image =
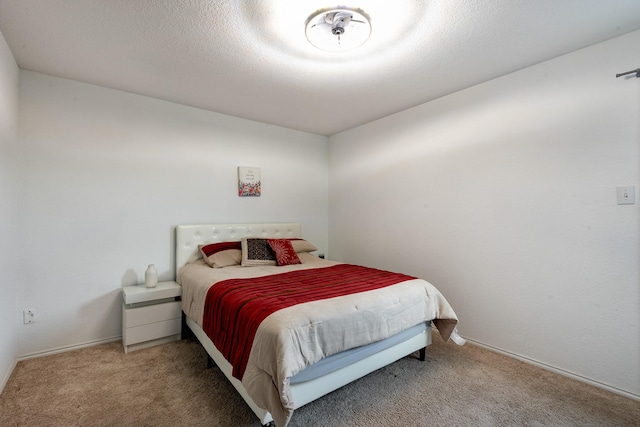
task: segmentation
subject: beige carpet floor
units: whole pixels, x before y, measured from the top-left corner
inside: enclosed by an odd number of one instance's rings
[[[292,418],[291,427],[394,426],[640,426],[640,402],[567,378],[469,344],[462,347],[445,343],[434,333],[434,344],[428,348],[427,362],[421,362],[414,356],[410,356],[365,377],[297,410]],[[189,338],[176,342],[125,354],[119,342],[19,362],[0,397],[0,426],[260,426],[259,422],[217,368],[206,369],[206,354],[197,341]]]

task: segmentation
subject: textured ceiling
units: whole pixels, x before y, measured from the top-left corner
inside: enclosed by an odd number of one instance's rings
[[[361,8],[371,16],[372,36],[363,46],[350,52],[326,53],[308,44],[304,34],[305,19],[318,8],[335,7],[336,3],[308,0],[217,0],[0,0],[0,29],[21,68],[188,105],[213,111],[328,136],[563,54],[640,28],[640,0],[496,0],[354,1],[350,5]]]

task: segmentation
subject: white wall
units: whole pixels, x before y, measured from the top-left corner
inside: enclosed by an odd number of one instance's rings
[[[616,79],[614,74],[638,67],[639,31],[520,71],[331,137],[330,142],[330,252],[335,259],[406,272],[429,280],[443,292],[459,315],[461,334],[477,342],[539,362],[640,398],[640,337],[639,224],[638,205],[620,206],[616,204],[616,186],[635,185],[639,202],[640,78]]]
[[[18,105],[18,85],[19,73],[18,68],[2,34],[0,32],[0,237],[0,392],[2,391],[15,364],[17,352],[17,324],[15,312],[18,284],[17,254],[18,240],[18,229],[17,225],[18,215],[17,170],[16,166],[18,157],[17,151]]]
[[[328,246],[328,138],[213,113],[176,104],[21,70],[20,96],[21,196],[20,224],[24,273],[21,282],[18,308],[35,308],[38,323],[19,327],[19,352],[22,356],[119,337],[121,333],[120,287],[142,282],[146,266],[154,262],[163,281],[174,278],[172,226],[183,223],[220,222],[301,222],[304,236],[325,252]],[[261,167],[264,194],[258,198],[237,197],[237,166]]]

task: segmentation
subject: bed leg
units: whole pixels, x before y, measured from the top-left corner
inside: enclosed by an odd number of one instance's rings
[[[421,361],[425,361],[426,359],[426,347],[425,347],[419,350],[419,360]]]
[[[214,362],[211,356],[207,355],[207,369],[209,369],[213,367],[214,366]]]

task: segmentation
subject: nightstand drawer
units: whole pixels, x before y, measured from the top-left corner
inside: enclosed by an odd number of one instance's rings
[[[125,308],[126,328],[130,328],[143,325],[159,322],[172,319],[181,318],[181,303],[178,301],[135,308]]]
[[[122,339],[125,353],[181,339],[182,317],[180,297],[183,289],[175,281],[159,282],[156,287],[147,288],[143,285],[127,286],[123,287],[122,323]]]
[[[123,297],[125,304],[133,304],[156,301],[169,298],[174,299],[182,294],[182,287],[172,280],[168,282],[159,282],[156,287],[151,288],[147,288],[143,285],[129,286],[125,287],[123,291]]]
[[[177,335],[181,333],[181,318],[176,319],[167,320],[149,324],[128,328],[127,327],[124,345],[126,346],[142,342],[150,341],[156,339],[166,337],[173,335]]]

